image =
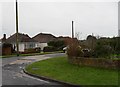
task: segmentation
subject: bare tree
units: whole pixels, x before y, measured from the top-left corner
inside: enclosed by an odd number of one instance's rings
[[[81,37],[82,32],[77,32],[76,31],[75,36],[78,40],[82,38]]]

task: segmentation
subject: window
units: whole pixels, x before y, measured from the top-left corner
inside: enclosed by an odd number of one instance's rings
[[[35,43],[30,43],[29,46],[30,48],[34,48],[35,47]]]

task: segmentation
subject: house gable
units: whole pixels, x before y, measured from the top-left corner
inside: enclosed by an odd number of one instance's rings
[[[40,43],[48,43],[48,42],[56,39],[56,37],[54,35],[50,34],[42,33],[40,33],[38,34],[32,38]]]
[[[34,48],[35,48],[35,47],[38,42],[31,38],[26,34],[18,33],[19,49],[19,51],[24,52],[25,49]],[[10,43],[14,46],[12,47],[16,47],[16,33],[14,34],[7,39],[6,40],[7,43]],[[16,51],[16,48],[15,49]]]

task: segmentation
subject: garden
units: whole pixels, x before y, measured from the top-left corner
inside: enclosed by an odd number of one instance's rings
[[[97,39],[94,44],[93,40],[90,40],[93,42],[87,46],[82,47],[84,46],[76,39],[71,39],[67,41],[68,45],[67,50],[67,56],[65,57],[59,57],[46,60],[37,62],[30,65],[26,67],[26,69],[29,73],[34,74],[40,76],[44,76],[47,78],[53,79],[66,82],[68,83],[80,85],[102,85],[115,86],[117,87],[119,82],[119,73],[120,57],[120,38],[116,37],[112,37],[114,38]]]
[[[116,70],[112,70],[99,68],[95,68],[86,66],[77,66],[73,64],[70,64],[68,61],[67,57],[58,57],[50,59],[37,62],[34,63],[26,67],[27,72],[40,76],[44,76],[44,77],[60,81],[63,81],[71,84],[80,85],[111,85],[108,87],[113,86],[117,86],[118,84],[118,71]]]
[[[19,56],[31,56],[40,55],[49,54],[58,53],[62,53],[63,52],[62,49],[65,45],[63,41],[55,40],[57,41],[52,41],[48,42],[48,46],[44,47],[43,52],[42,51],[40,47],[36,48],[31,48],[27,49],[26,48],[24,52],[19,52]],[[15,49],[12,45],[12,44],[7,43],[3,43],[0,47],[1,48],[0,53],[0,58],[8,58],[17,56],[16,53]]]

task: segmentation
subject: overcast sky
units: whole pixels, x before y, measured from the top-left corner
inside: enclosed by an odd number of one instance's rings
[[[75,32],[79,32],[80,39],[85,39],[87,35],[94,33],[94,35],[107,36],[107,37],[116,36],[118,35],[118,3],[116,2],[20,2],[20,0],[19,1],[19,32],[28,34],[28,35],[32,37],[39,33],[50,33],[56,36],[71,36],[71,22],[73,19],[74,23]],[[2,34],[5,33],[7,34],[7,37],[15,33],[15,3],[13,2],[2,2],[0,5],[2,8],[2,17],[2,25],[0,25],[1,30],[2,28],[2,33],[0,37],[2,37]],[[16,0],[12,0],[14,1]]]

